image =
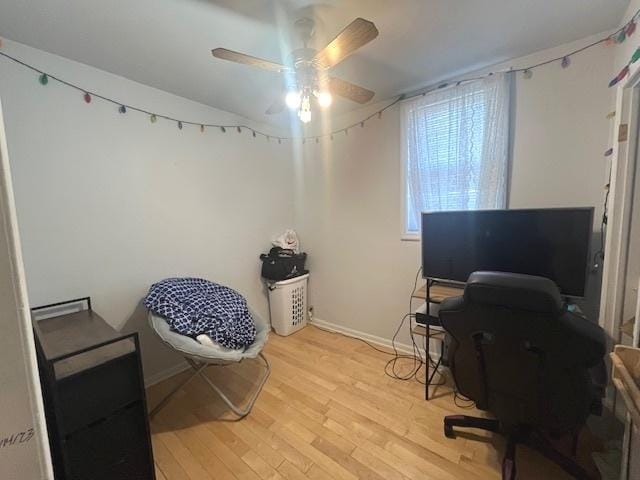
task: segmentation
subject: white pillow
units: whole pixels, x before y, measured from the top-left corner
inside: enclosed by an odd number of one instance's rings
[[[227,348],[212,340],[209,336],[205,334],[201,334],[196,337],[196,340],[201,344],[208,347],[214,347],[219,350],[223,351],[227,351],[231,352],[236,350],[228,348]]]

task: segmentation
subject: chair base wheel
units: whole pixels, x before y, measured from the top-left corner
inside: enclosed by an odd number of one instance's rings
[[[555,448],[543,434],[532,430],[530,426],[522,425],[505,432],[498,420],[460,415],[451,415],[444,418],[444,433],[447,438],[456,438],[454,427],[475,428],[496,433],[507,433],[507,441],[502,466],[502,480],[516,480],[516,446],[520,444],[525,445],[537,451],[558,465],[566,472],[577,480],[592,480],[593,478],[575,459],[566,456]],[[577,434],[573,439],[573,452],[577,451]]]

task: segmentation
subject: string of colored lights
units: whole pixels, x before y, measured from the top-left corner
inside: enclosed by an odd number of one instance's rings
[[[304,137],[303,141],[310,139],[317,139],[328,137],[332,139],[337,134],[343,132],[348,135],[348,130],[358,126],[363,127],[365,122],[376,116],[381,117],[382,113],[403,100],[426,95],[434,91],[452,86],[480,80],[497,74],[506,73],[522,73],[525,79],[531,79],[533,76],[533,70],[554,63],[559,62],[562,68],[568,68],[571,64],[570,58],[592,48],[602,44],[610,45],[622,43],[635,32],[638,19],[640,15],[639,9],[629,22],[610,35],[579,48],[564,55],[546,60],[526,67],[514,68],[488,72],[488,73],[449,82],[444,82],[409,95],[402,95],[381,110],[370,115],[362,120],[332,132],[311,137]],[[634,56],[637,55],[640,60],[640,46]]]
[[[95,98],[116,105],[120,114],[125,114],[131,111],[137,112],[148,116],[151,123],[155,123],[160,119],[176,123],[177,127],[181,130],[186,126],[194,126],[204,133],[206,129],[217,129],[224,134],[229,129],[242,133],[245,130],[251,132],[253,138],[260,136],[269,141],[273,139],[279,143],[298,140],[304,144],[308,141],[319,143],[322,138],[333,140],[335,136],[343,133],[348,136],[349,131],[359,126],[364,127],[367,122],[375,117],[381,118],[384,112],[406,99],[425,95],[439,89],[483,79],[496,74],[505,73],[522,73],[525,79],[531,79],[533,75],[533,70],[554,63],[559,62],[562,68],[568,68],[571,64],[571,57],[601,44],[619,44],[624,42],[635,33],[640,14],[639,9],[630,21],[608,36],[561,56],[543,61],[529,66],[517,68],[511,68],[448,82],[444,82],[408,95],[404,94],[399,96],[383,107],[375,111],[364,118],[351,124],[327,133],[301,136],[280,136],[267,133],[245,124],[224,124],[204,123],[181,119],[155,112],[119,101],[78,85],[42,70],[37,67],[4,52],[0,51],[1,57],[16,63],[37,73],[39,83],[44,86],[48,84],[50,79],[82,93],[85,102],[90,103]],[[612,87],[629,74],[631,64],[640,60],[640,47],[633,55],[628,65],[610,82],[609,86]],[[0,39],[0,49],[2,44]]]

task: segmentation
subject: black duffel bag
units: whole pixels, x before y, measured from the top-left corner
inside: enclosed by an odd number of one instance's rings
[[[268,254],[261,254],[259,258],[263,261],[261,274],[263,278],[274,281],[279,281],[288,279],[308,273],[304,268],[306,257],[306,253],[295,254],[293,250],[278,247],[273,247]]]

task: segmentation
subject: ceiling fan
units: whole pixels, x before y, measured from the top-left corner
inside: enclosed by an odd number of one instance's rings
[[[326,72],[366,44],[376,38],[379,33],[374,23],[358,17],[341,31],[329,44],[319,51],[307,46],[313,34],[315,25],[312,19],[304,18],[296,21],[294,25],[303,42],[303,47],[293,51],[286,65],[273,62],[223,48],[212,49],[213,56],[222,59],[290,75],[292,79],[287,93],[277,100],[265,113],[270,114],[280,113],[287,106],[294,110],[298,110],[298,116],[303,123],[308,123],[311,119],[312,102],[322,108],[330,107],[334,94],[361,104],[367,103],[374,96],[374,92],[365,88],[330,75]]]

